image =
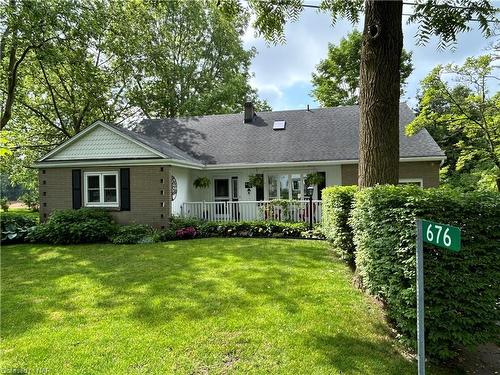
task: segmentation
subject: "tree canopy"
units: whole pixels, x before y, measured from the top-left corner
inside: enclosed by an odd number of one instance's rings
[[[418,30],[416,35],[417,43],[425,45],[433,35],[440,38],[440,47],[444,48],[454,44],[459,33],[471,30],[471,22],[475,22],[487,37],[491,36],[493,23],[498,22],[497,10],[490,0],[456,0],[444,2],[437,0],[407,2],[413,6],[408,22],[418,24]],[[297,21],[302,11],[306,8],[316,8],[331,15],[333,25],[340,18],[346,19],[354,23],[359,21],[361,13],[366,12],[365,0],[320,0],[318,5],[309,3],[303,0],[290,0],[286,1],[276,0],[263,1],[259,0],[247,0],[255,15],[254,25],[258,33],[268,40],[277,43],[286,43],[285,28],[285,23]],[[218,0],[219,4],[229,12],[235,12],[241,7],[240,0]],[[368,0],[367,3],[372,2],[377,0]],[[401,1],[392,1],[396,3]]]
[[[341,105],[359,104],[360,74],[362,35],[359,31],[355,30],[348,34],[346,38],[342,38],[339,45],[329,44],[327,57],[317,65],[316,70],[312,75],[312,81],[313,87],[312,96],[323,106],[331,107]],[[401,87],[404,87],[406,80],[413,70],[412,57],[412,53],[403,49],[401,57],[400,76]],[[400,93],[403,94],[403,88]]]
[[[442,171],[445,181],[453,185],[466,186],[473,189],[478,188],[500,190],[500,94],[497,90],[491,95],[488,89],[489,85],[497,85],[498,75],[494,74],[495,67],[492,56],[486,55],[468,58],[463,65],[438,65],[421,83],[421,92],[417,117],[407,128],[407,133],[411,135],[426,128],[446,153],[447,158]]]
[[[248,16],[245,11],[231,18],[224,15],[214,4],[201,2],[167,1],[169,2],[145,2],[140,10],[135,9],[134,17],[149,20],[136,29],[140,43],[130,51],[133,80],[128,95],[130,102],[141,109],[146,117],[172,117],[186,115],[201,115],[240,112],[245,100],[253,100],[260,107],[255,91],[248,83],[250,76],[249,70],[251,59],[255,54],[255,49],[245,50],[242,45],[241,37],[247,25]]]
[[[240,112],[246,100],[253,100],[259,110],[269,108],[266,102],[259,100],[256,91],[249,85],[251,60],[256,50],[244,48],[241,37],[247,26],[247,14],[241,13],[231,16],[225,14],[213,3],[194,2],[178,0],[161,1],[65,0],[10,0],[0,4],[1,23],[0,28],[0,75],[1,123],[4,152],[2,171],[10,176],[12,181],[32,186],[36,184],[33,171],[26,168],[38,157],[66,139],[74,135],[98,119],[116,123],[130,122],[142,117],[172,117],[176,116]]]

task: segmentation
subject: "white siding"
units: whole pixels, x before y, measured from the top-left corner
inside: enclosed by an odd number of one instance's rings
[[[98,126],[77,140],[50,157],[46,160],[70,160],[93,159],[131,158],[145,158],[149,157],[153,158],[158,156],[152,152],[121,136],[101,126]]]
[[[341,185],[341,166],[339,165],[334,165],[336,166],[332,166],[318,167],[317,170],[320,171],[326,172],[326,186]]]
[[[177,182],[177,194],[176,198],[172,202],[172,215],[180,215],[182,203],[186,202],[191,201],[193,196],[192,191],[194,188],[192,184],[191,175],[191,170],[184,168],[172,167],[171,171],[171,175],[174,176]]]

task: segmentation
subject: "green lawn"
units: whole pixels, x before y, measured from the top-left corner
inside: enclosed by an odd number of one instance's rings
[[[274,239],[202,239],[196,240],[143,245],[89,245],[67,246],[15,245],[2,247],[1,359],[0,368],[45,369],[54,374],[75,373],[118,374],[122,373],[237,374],[412,374],[416,367],[400,355],[388,333],[381,309],[351,285],[352,274],[343,264],[332,258],[324,242]]]

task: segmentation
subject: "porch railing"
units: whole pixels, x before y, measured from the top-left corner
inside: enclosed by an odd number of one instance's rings
[[[184,202],[181,207],[181,216],[186,217],[192,217],[209,221],[217,221],[221,222],[230,221],[269,220],[277,221],[308,222],[312,211],[312,219],[313,223],[317,223],[321,222],[322,212],[322,201],[313,199],[311,208],[309,201],[294,201],[277,203],[272,201],[238,201],[216,202]]]

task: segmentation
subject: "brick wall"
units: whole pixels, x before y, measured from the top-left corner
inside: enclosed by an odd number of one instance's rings
[[[427,162],[400,162],[399,174],[401,179],[418,178],[423,178],[423,187],[437,187],[439,184],[439,173],[440,161],[429,161]],[[348,165],[342,165],[341,171],[342,175],[342,185],[357,185],[358,173],[358,164],[350,164]]]
[[[109,210],[117,223],[124,224],[135,223],[148,224],[160,228],[166,226],[171,213],[170,166],[130,166],[130,187],[131,211],[123,211],[110,208]],[[40,220],[45,221],[52,211],[58,209],[72,209],[72,170],[77,168],[44,168],[39,170],[40,210]],[[93,167],[91,168],[79,168],[82,172],[82,195],[83,193],[83,184],[84,172],[95,172],[111,170],[118,171],[120,167]]]

